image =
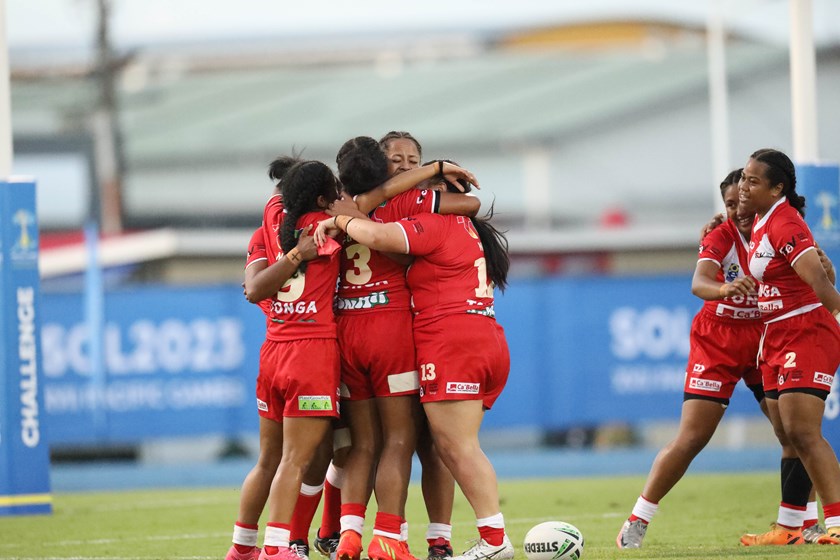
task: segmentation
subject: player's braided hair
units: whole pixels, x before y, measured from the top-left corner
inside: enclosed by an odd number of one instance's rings
[[[318,161],[304,161],[293,165],[285,175],[281,184],[281,189],[285,210],[280,231],[281,248],[285,254],[290,251],[297,245],[296,225],[300,217],[309,212],[320,210],[318,199],[322,195],[328,203],[337,199],[337,181],[328,166]],[[305,262],[299,266],[301,271],[305,271]]]
[[[349,140],[342,145],[336,157],[336,162],[339,174],[339,179],[345,190],[352,196],[365,193],[388,180],[388,160],[380,145],[375,139],[365,136],[359,136]]]
[[[379,140],[379,143],[383,151],[387,151],[388,145],[392,140],[401,139],[406,139],[412,141],[417,148],[419,154],[422,158],[422,148],[418,140],[408,132],[404,131],[390,131]]]
[[[795,166],[788,156],[782,152],[774,149],[759,149],[749,157],[766,164],[766,175],[772,186],[779,184],[783,185],[782,193],[786,196],[790,205],[798,211],[803,217],[805,213],[805,198],[796,193],[796,177]]]
[[[277,156],[269,165],[268,172],[269,178],[276,182],[274,184],[279,184],[288,170],[294,165],[302,161],[297,153],[290,156],[284,155]]]
[[[731,171],[719,185],[720,191],[722,196],[724,196],[727,189],[732,185],[738,184],[741,178],[743,172],[743,168],[738,168],[738,169]]]

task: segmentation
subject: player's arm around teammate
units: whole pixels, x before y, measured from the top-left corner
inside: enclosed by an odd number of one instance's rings
[[[301,272],[275,295],[271,308],[269,338],[271,345],[269,355],[264,351],[258,383],[261,416],[281,426],[282,440],[282,457],[271,485],[265,545],[260,555],[261,560],[296,560],[297,556],[290,546],[290,524],[304,473],[311,462],[317,448],[324,440],[330,430],[332,418],[337,417],[338,367],[338,352],[332,306],[336,278],[338,271],[338,258],[334,251],[321,251],[322,257],[301,265]],[[285,214],[279,229],[281,250],[286,254],[291,253],[296,243],[296,233],[326,216],[321,212],[338,196],[336,180],[329,168],[320,162],[309,161],[295,164],[284,177],[281,186]]]
[[[747,245],[752,224],[752,215],[738,213],[738,181],[741,173],[737,170],[729,174],[719,186],[728,218],[723,224],[711,229],[702,241],[692,283],[692,293],[707,301],[693,320],[690,333],[690,346],[679,427],[676,437],[657,454],[641,494],[615,541],[619,548],[641,548],[648,525],[657,511],[659,503],[683,476],[695,457],[707,445],[723,416],[737,382],[743,378],[760,402],[764,397],[755,359],[761,332],[760,313],[756,307],[755,282],[748,276]]]
[[[412,559],[405,543],[405,504],[419,416],[418,388],[409,293],[405,281],[405,267],[347,237],[344,242],[337,300],[339,338],[342,360],[342,408],[351,431],[353,443],[345,467],[345,482],[342,492],[341,534],[336,553],[340,559],[357,559],[362,551],[361,535],[374,471],[378,510],[368,554],[371,559]],[[387,161],[377,141],[369,137],[355,137],[344,143],[336,158],[341,182],[347,195],[332,205],[330,211],[365,219],[388,222],[409,214],[439,210],[442,201],[439,193],[411,190],[381,203],[382,184],[414,187],[417,182],[443,172],[448,176],[462,180],[475,180],[469,172],[453,165],[442,164],[416,169],[389,179]],[[446,198],[473,198],[455,194]],[[373,344],[372,340],[389,342],[383,345]]]
[[[417,454],[421,464],[421,487],[429,522],[427,527],[426,538],[428,546],[428,560],[442,560],[453,555],[451,543],[452,527],[451,523],[454,495],[454,479],[442,461],[432,441],[427,422],[424,418],[419,434]],[[405,131],[390,131],[380,138],[379,143],[388,160],[388,173],[392,176],[398,176],[418,167],[422,159],[422,146],[414,136]],[[472,216],[476,213],[463,212],[463,214]]]
[[[509,264],[504,238],[486,222],[461,216],[421,214],[395,223],[379,223],[343,216],[322,222],[316,232],[336,227],[357,241],[376,250],[412,254],[416,257],[408,277],[415,308],[415,341],[421,373],[421,398],[436,448],[475,512],[480,536],[478,544],[459,557],[463,559],[496,558],[501,560],[514,557],[513,547],[505,534],[503,517],[500,511],[495,471],[480,447],[478,433],[485,410],[492,406],[505,384],[509,370],[509,355],[503,331],[495,321],[493,307],[493,285],[504,288]]]

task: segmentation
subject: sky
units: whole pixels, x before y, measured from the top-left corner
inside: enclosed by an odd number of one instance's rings
[[[299,0],[292,2],[275,0],[114,0],[113,29],[117,46],[128,46],[176,41],[181,42],[296,34],[309,35],[435,29],[479,29],[545,25],[554,23],[606,18],[637,17],[703,23],[710,9],[717,5],[729,27],[776,42],[786,43],[788,35],[789,3],[802,0],[425,0],[399,3],[394,0]],[[93,40],[97,0],[5,0],[8,44],[11,49],[89,45]],[[818,42],[840,42],[840,3],[836,0],[812,0],[814,9],[814,32]]]

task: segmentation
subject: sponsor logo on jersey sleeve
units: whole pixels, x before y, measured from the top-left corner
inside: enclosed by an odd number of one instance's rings
[[[298,406],[299,410],[310,410],[314,411],[321,410],[333,410],[332,399],[326,395],[313,395],[308,396],[298,396]]]
[[[791,237],[791,238],[785,245],[780,248],[780,251],[783,255],[788,256],[793,252],[797,244],[795,237]]]
[[[446,394],[479,394],[480,388],[480,383],[460,382],[447,382],[446,389]]]

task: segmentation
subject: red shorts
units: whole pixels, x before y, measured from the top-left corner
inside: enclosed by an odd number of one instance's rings
[[[694,317],[690,333],[690,349],[685,380],[684,392],[693,395],[724,400],[730,399],[739,380],[743,379],[747,386],[761,384],[761,374],[756,364],[763,323],[755,320],[742,320],[719,317],[703,309]]]
[[[341,372],[342,398],[349,400],[364,400],[376,397],[385,397],[418,394],[419,387],[414,345],[412,315],[409,310],[399,311],[392,311],[338,315],[337,319],[339,344],[341,353]]]
[[[417,350],[417,361],[420,374],[420,394],[422,403],[453,400],[482,400],[485,408],[490,409],[504,387],[510,370],[510,356],[503,328],[493,319],[479,315],[457,314],[443,317],[424,327],[415,329],[414,337]]]
[[[813,310],[796,316],[766,324],[762,341],[762,360],[766,365],[764,372],[765,392],[776,388],[779,393],[794,390],[817,391],[830,392],[835,374],[840,363],[840,324],[825,307],[821,306]]]
[[[280,422],[285,417],[306,417],[317,416],[338,417],[339,357],[337,340],[329,338],[317,339],[305,339],[288,342],[265,341],[261,349],[256,391],[259,416]]]

